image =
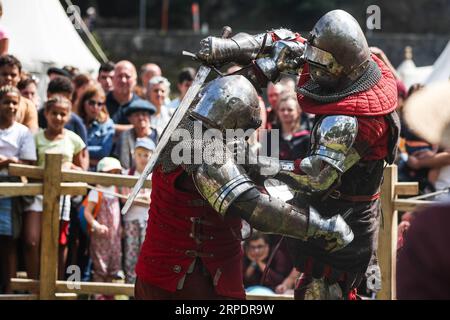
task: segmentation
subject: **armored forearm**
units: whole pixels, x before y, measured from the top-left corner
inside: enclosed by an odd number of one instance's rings
[[[271,47],[273,43],[272,36],[268,33],[264,33],[255,35],[251,35],[246,33],[239,33],[231,38],[226,39],[210,36],[200,41],[201,49],[196,55],[201,59],[212,64],[218,64],[230,62],[235,62],[244,65],[248,64],[259,56],[266,53]]]
[[[342,173],[334,167],[327,163],[324,163],[322,167],[315,173],[308,170],[315,170],[311,167],[306,167],[306,165],[310,163],[308,158],[304,158],[300,166],[307,174],[300,175],[293,172],[282,170],[274,177],[284,182],[294,189],[297,190],[304,190],[310,192],[321,192],[329,189],[338,179]],[[344,168],[343,172],[345,172],[358,162],[360,160],[360,156],[356,150],[352,147],[344,161]]]
[[[253,188],[244,193],[233,202],[228,210],[228,214],[237,214],[247,221],[251,225],[258,230],[267,233],[279,234],[303,240],[311,238],[323,238],[328,240],[326,249],[332,251],[343,248],[353,240],[353,233],[347,224],[339,214],[328,219],[322,218],[319,213],[312,208],[297,208],[283,201],[269,196],[260,192],[255,188]]]
[[[310,238],[320,238],[325,237],[329,246],[328,250],[338,250],[352,241],[353,234],[341,216],[335,216],[329,219],[324,219],[316,212],[310,208],[297,208],[281,200],[269,196],[260,192],[241,166],[237,165],[231,159],[221,166],[201,165],[193,175],[194,184],[199,192],[217,212],[223,216],[237,214],[247,221],[254,227],[264,232],[280,234],[303,240]]]
[[[260,193],[255,187],[238,198],[232,205],[229,210],[228,214],[238,214],[256,229],[266,233],[271,233],[287,235],[298,239],[307,240],[308,231],[308,216],[305,210],[298,209],[278,199],[269,197],[268,195]]]

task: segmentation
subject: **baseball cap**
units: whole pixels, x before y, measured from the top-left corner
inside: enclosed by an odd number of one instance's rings
[[[116,169],[122,170],[122,167],[120,161],[112,157],[104,157],[98,162],[97,167],[97,171],[100,172],[105,172]]]
[[[139,138],[136,140],[135,149],[139,148],[144,148],[150,151],[154,151],[156,149],[156,145],[155,144],[151,139],[147,138]]]

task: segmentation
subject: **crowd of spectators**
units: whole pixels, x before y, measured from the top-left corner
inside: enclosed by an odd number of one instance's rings
[[[171,94],[171,84],[157,64],[148,62],[141,67],[139,75],[135,66],[131,61],[108,62],[101,65],[95,78],[91,75],[80,72],[76,67],[49,68],[47,74],[49,80],[46,97],[38,96],[38,79],[23,69],[20,61],[8,52],[8,35],[0,28],[0,182],[15,182],[20,180],[8,175],[8,164],[15,163],[45,165],[45,151],[55,150],[63,154],[63,169],[116,173],[137,176],[141,173],[154,151],[164,129],[192,83],[196,72],[192,67],[179,70],[176,87],[177,95]],[[76,264],[82,269],[83,281],[110,281],[120,279],[133,284],[136,277],[134,269],[145,234],[151,189],[142,189],[138,199],[148,204],[134,204],[128,214],[122,217],[120,213],[121,202],[116,195],[129,196],[130,189],[98,185],[85,197],[60,196],[59,262],[58,279],[66,279],[66,266]],[[44,199],[40,195],[33,197],[0,197],[0,293],[12,293],[9,278],[15,277],[18,268],[23,267],[29,278],[38,279],[40,262],[41,219]],[[310,136],[314,123],[313,117],[303,111],[297,100],[295,89],[298,78],[284,75],[279,82],[269,84],[260,101],[262,127],[271,135],[277,130],[278,141],[265,140],[279,145],[279,158],[283,160],[296,160],[305,157],[310,147]],[[244,256],[243,263],[244,285],[248,292],[263,288],[269,292],[282,294],[292,292],[297,274],[281,236],[269,236],[256,232],[242,242]],[[450,185],[450,150],[430,143],[417,135],[403,122],[397,162],[400,181],[418,181],[421,194],[441,191],[443,195]],[[402,105],[423,87],[418,84],[408,89],[398,80],[398,112],[402,118]],[[399,215],[399,249],[404,245],[404,237],[415,214],[408,212]],[[380,49],[373,48],[373,53],[387,60]],[[248,141],[257,144],[261,137],[257,135]],[[96,299],[113,299],[111,296],[97,295]],[[233,66],[227,73],[238,72],[239,66]]]

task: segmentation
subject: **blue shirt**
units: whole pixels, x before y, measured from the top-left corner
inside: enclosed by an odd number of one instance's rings
[[[90,159],[94,159],[99,160],[105,157],[110,156],[112,150],[113,144],[113,139],[115,132],[114,126],[114,122],[110,119],[109,119],[103,123],[99,123],[98,121],[93,121],[89,126],[87,132],[87,142],[89,155]]]
[[[129,124],[128,117],[124,115],[131,102],[137,99],[140,99],[137,95],[133,93],[131,100],[122,105],[121,106],[114,97],[112,93],[113,92],[109,92],[106,97],[106,103],[107,109],[111,117],[111,118],[115,124]]]

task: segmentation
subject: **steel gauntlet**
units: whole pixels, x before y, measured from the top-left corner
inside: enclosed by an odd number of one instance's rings
[[[199,59],[209,64],[219,65],[230,62],[235,62],[244,65],[250,64],[254,60],[271,53],[273,47],[277,40],[293,40],[297,37],[293,32],[287,29],[280,28],[268,32],[255,35],[251,35],[246,33],[239,33],[230,38],[222,38],[210,36],[200,41],[200,49],[197,55]]]
[[[256,64],[262,72],[271,82],[276,82],[282,72],[287,72],[297,74],[299,69],[304,63],[303,54],[305,46],[302,43],[294,41],[277,41],[273,46],[271,56],[256,60]]]
[[[272,40],[269,34],[260,34],[253,36],[246,33],[239,33],[231,38],[226,39],[217,37],[210,36],[200,41],[201,50],[197,54],[198,59],[205,61],[210,64],[221,64],[230,62],[234,62],[245,65],[250,63],[253,60],[257,58],[260,53],[264,53],[272,44]]]
[[[313,208],[313,207],[309,207],[309,217],[308,236],[314,238],[322,238],[326,240],[326,244],[325,249],[331,252],[341,249],[349,244],[353,239],[354,235],[348,224],[344,220],[341,215],[335,215],[330,218],[326,219],[322,218],[318,212]]]

